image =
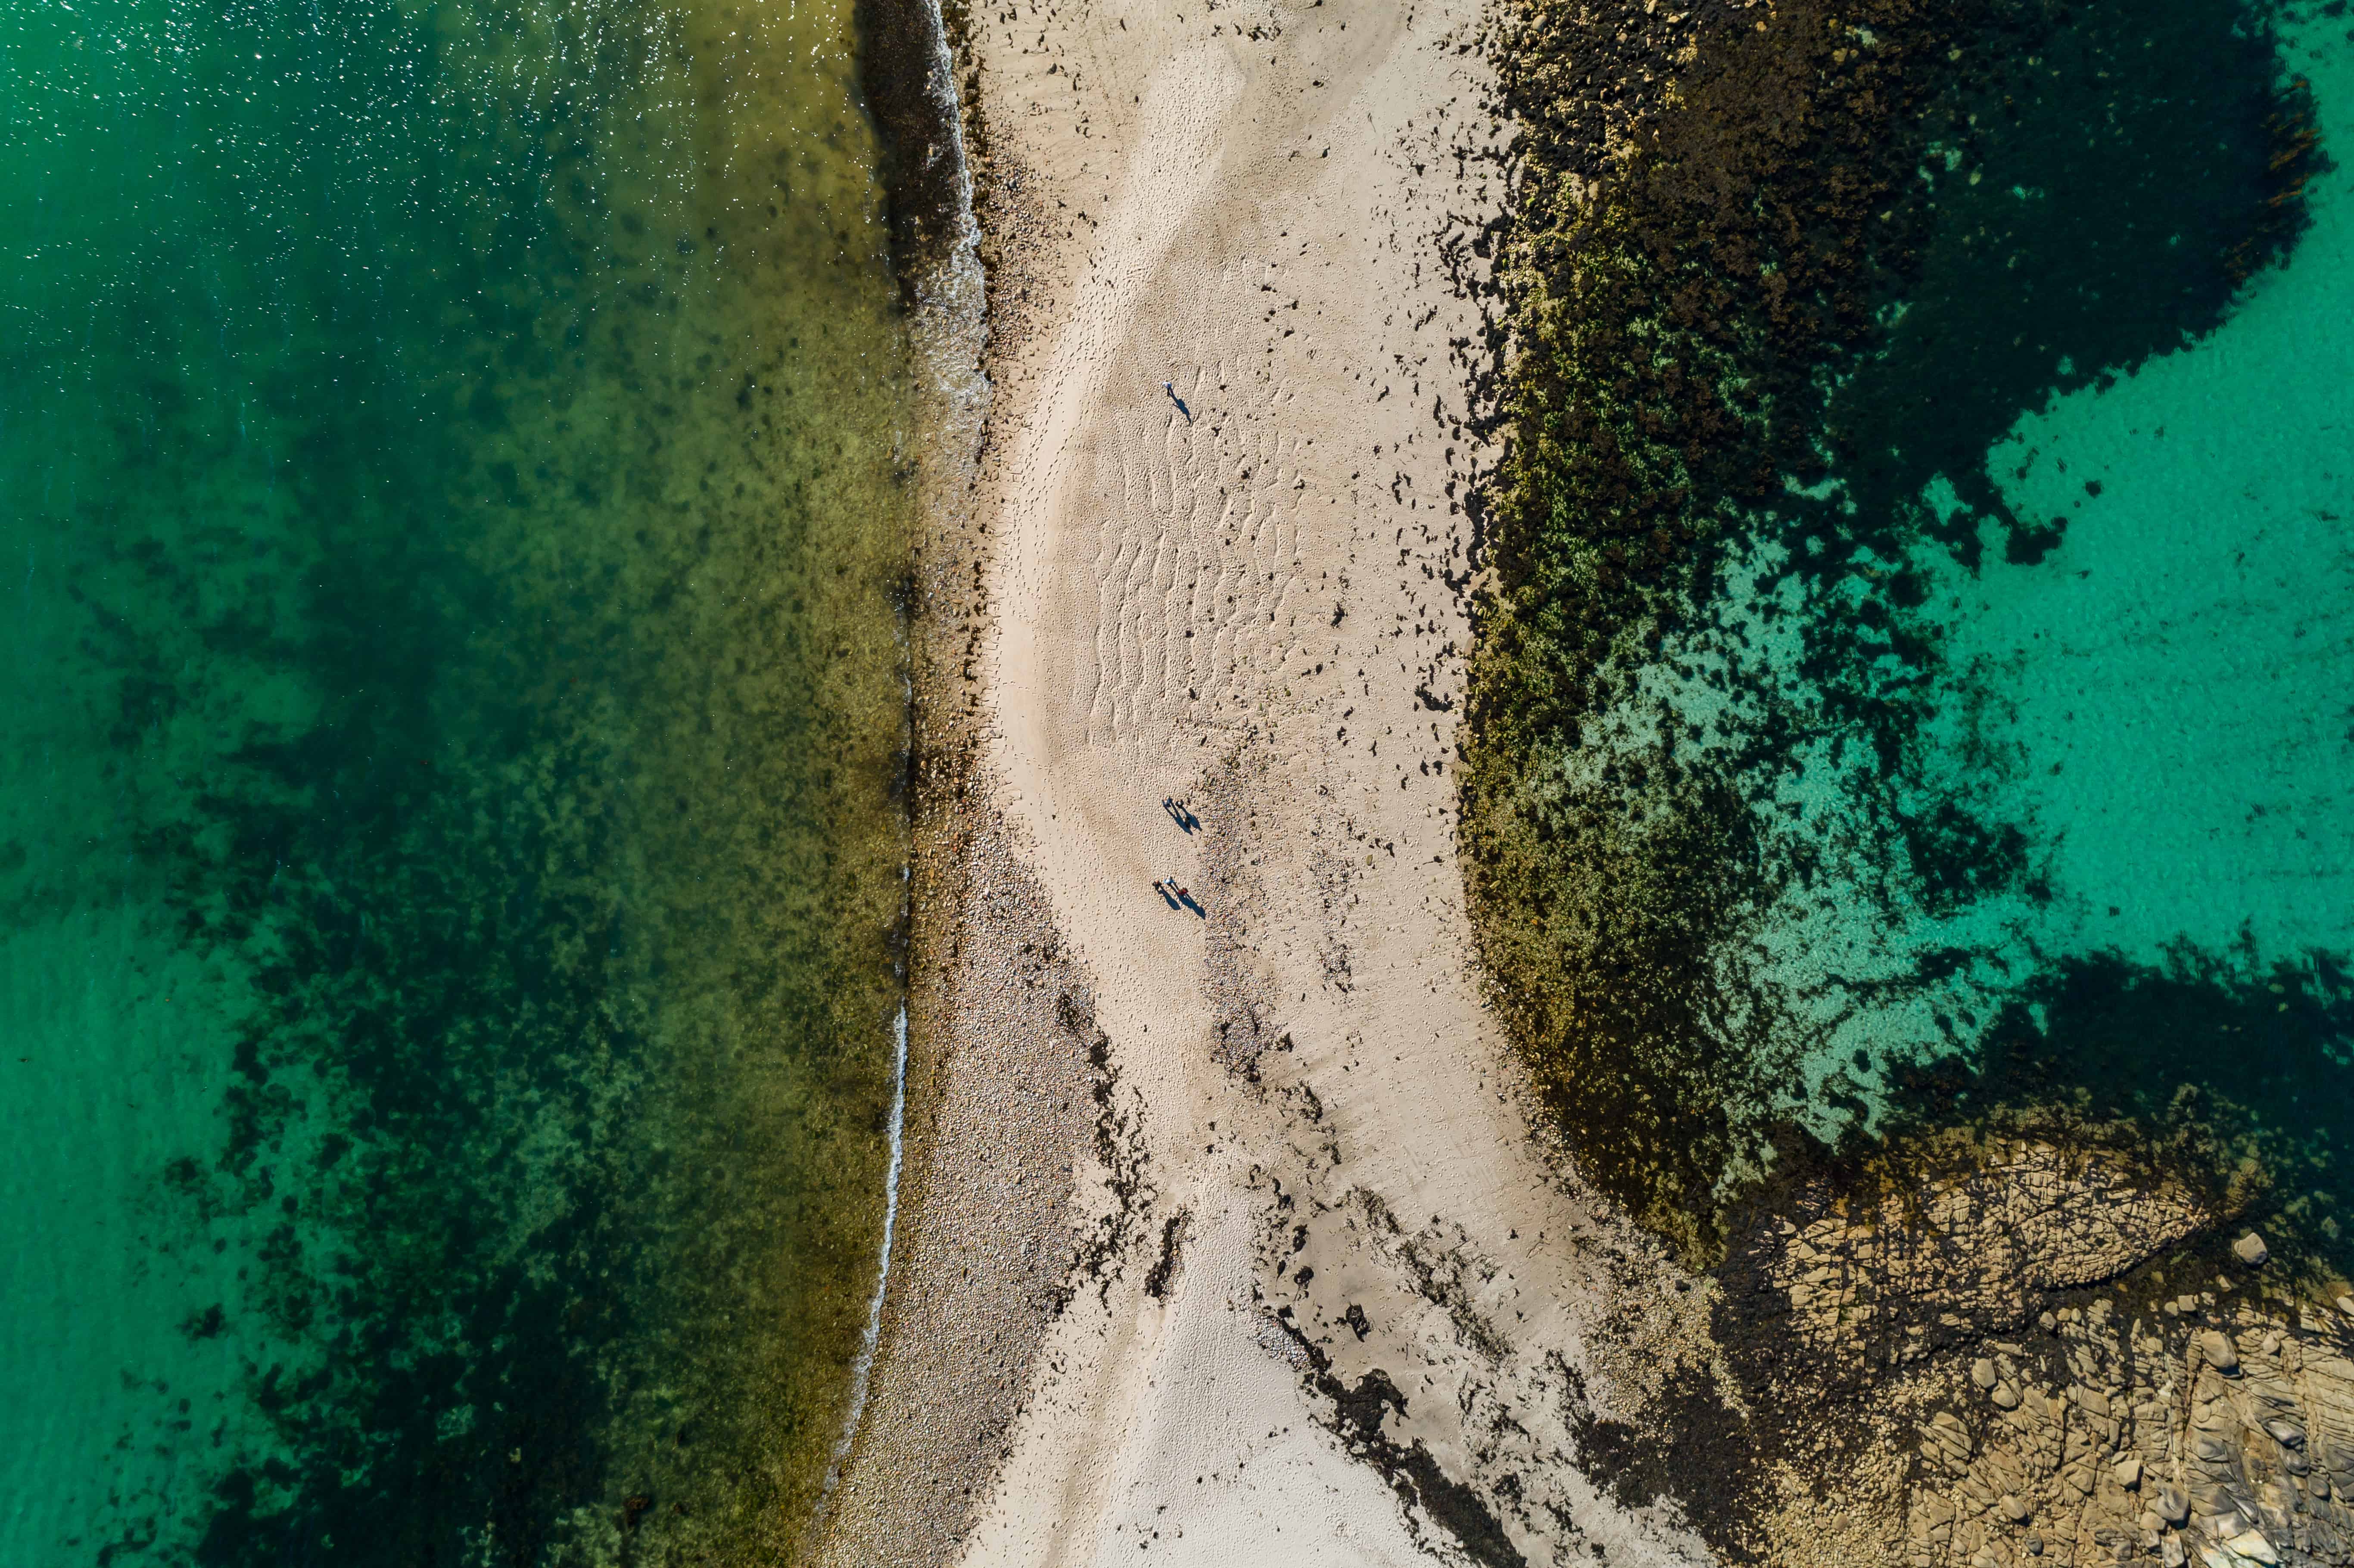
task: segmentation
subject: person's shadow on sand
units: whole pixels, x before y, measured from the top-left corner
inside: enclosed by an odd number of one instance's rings
[[[1161,896],[1169,908],[1173,911],[1182,909],[1182,905],[1173,891],[1162,883],[1157,882],[1153,884],[1154,891]]]
[[[1189,425],[1193,422],[1193,418],[1183,399],[1174,393],[1172,382],[1163,381],[1164,389],[1178,410],[1186,419]]]
[[[1199,828],[1200,821],[1190,810],[1172,798],[1164,798],[1162,804],[1165,810],[1181,829],[1190,835]]]

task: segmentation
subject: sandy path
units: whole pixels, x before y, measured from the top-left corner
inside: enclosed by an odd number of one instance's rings
[[[1594,1218],[1536,1155],[1472,978],[1452,849],[1450,765],[1469,524],[1455,497],[1479,452],[1461,424],[1478,306],[1447,274],[1500,196],[1488,148],[1473,6],[1114,3],[973,16],[982,112],[1000,159],[1057,244],[1021,260],[1046,294],[1023,302],[1035,331],[1002,359],[978,515],[991,540],[991,634],[980,655],[984,773],[1092,996],[1121,1089],[1140,1106],[1144,1161],[1120,1257],[1053,1322],[993,1490],[973,1516],[962,1557],[986,1563],[1552,1562],[1603,1545],[1616,1561],[1679,1561],[1693,1550],[1664,1525],[1600,1499],[1577,1472],[1572,1419],[1607,1411],[1609,1375],[1585,1363],[1582,1335],[1622,1280],[1658,1280],[1638,1243]],[[1172,873],[1207,914],[1171,910],[1150,885]],[[1202,827],[1183,832],[1161,801],[1190,800]],[[1100,1213],[1119,1201],[1103,1180],[1080,1193]]]

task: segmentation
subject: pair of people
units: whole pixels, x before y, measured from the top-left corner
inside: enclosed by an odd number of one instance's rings
[[[1198,823],[1188,810],[1172,797],[1165,797],[1162,802],[1163,809],[1182,829],[1190,834]],[[1162,881],[1154,883],[1155,891],[1183,905],[1193,905],[1190,891],[1180,885],[1172,874]]]

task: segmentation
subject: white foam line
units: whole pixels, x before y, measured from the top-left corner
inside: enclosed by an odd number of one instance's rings
[[[938,0],[928,8],[932,35],[928,88],[945,135],[928,151],[930,160],[952,159],[957,190],[956,237],[938,260],[913,278],[918,309],[913,336],[945,425],[935,449],[956,454],[955,479],[970,478],[977,452],[980,426],[990,388],[980,365],[987,316],[986,278],[977,252],[980,238],[954,67]],[[933,481],[934,503],[962,510],[969,487],[944,475]]]
[[[932,50],[931,89],[947,130],[946,145],[931,154],[955,159],[959,196],[959,237],[941,264],[916,281],[919,303],[915,345],[933,376],[933,390],[942,398],[950,447],[970,468],[989,387],[978,366],[987,293],[976,248],[980,237],[950,51],[938,0],[928,5]],[[903,1001],[895,1020],[894,1090],[888,1133],[889,1154],[879,1266],[859,1353],[854,1363],[850,1405],[821,1492],[821,1512],[836,1488],[860,1433],[890,1279],[904,1153],[904,1126],[907,1058],[907,1013]],[[962,488],[935,484],[937,503],[960,499]],[[908,680],[904,695],[911,713],[915,693]],[[902,866],[903,885],[911,880],[912,866]]]
[[[885,1204],[878,1271],[860,1351],[854,1362],[850,1407],[824,1484],[825,1494],[832,1492],[858,1434],[877,1348],[893,1253],[902,1163],[907,1050],[907,1016],[904,1002],[896,1015],[894,1090],[888,1133],[889,1157],[885,1190]]]

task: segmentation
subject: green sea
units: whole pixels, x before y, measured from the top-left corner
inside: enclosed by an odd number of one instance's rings
[[[911,540],[912,360],[849,1],[580,0],[7,0],[0,5],[0,1561],[17,1565],[777,1563],[819,1507],[875,1287],[891,1145],[907,838],[905,640],[898,591]]]
[[[2057,5],[1993,4],[1808,5],[1704,43],[1686,95],[1566,218],[1522,208],[1517,467],[1508,467],[1466,814],[1486,953],[1507,1010],[1592,1174],[1700,1261],[1761,1181],[1954,1127],[2026,1127],[2128,1146],[2263,1219],[2318,1285],[2354,1269],[2354,173],[2329,156],[2354,143],[2354,37],[2343,4],[2247,7],[2231,0]]]

